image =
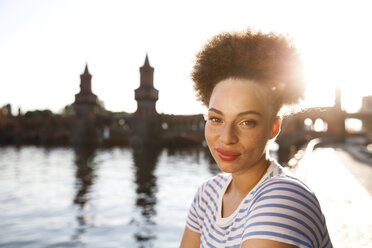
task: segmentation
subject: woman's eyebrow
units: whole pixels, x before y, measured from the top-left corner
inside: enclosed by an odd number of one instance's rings
[[[245,111],[238,114],[238,116],[242,116],[252,114],[258,115],[258,116],[262,117],[262,114],[259,112],[252,110],[248,110],[250,111]]]
[[[214,112],[218,114],[223,115],[222,111],[216,109],[212,107],[213,108],[209,108],[208,111],[209,112]]]
[[[238,114],[237,116],[242,116],[252,114],[254,114],[258,116],[262,117],[262,114],[259,112],[252,110],[248,110],[250,111],[245,111]],[[208,111],[210,112],[214,112],[218,114],[223,115],[222,111],[216,109],[212,107],[211,109],[210,107]]]

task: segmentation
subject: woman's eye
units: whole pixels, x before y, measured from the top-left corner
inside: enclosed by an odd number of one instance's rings
[[[256,124],[256,121],[252,120],[245,120],[247,121],[243,121],[242,124],[242,125],[247,126],[253,127],[256,126],[257,122]]]
[[[215,117],[209,117],[209,120],[214,123],[220,123],[221,121],[219,118]]]

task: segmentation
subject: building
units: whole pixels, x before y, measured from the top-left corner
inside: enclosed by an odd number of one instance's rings
[[[11,116],[10,106],[5,106],[0,109],[0,143],[5,144],[69,145],[76,146],[86,145],[103,146],[129,145],[136,146],[172,146],[201,145],[204,141],[204,119],[202,115],[182,115],[160,114],[156,111],[156,103],[159,97],[159,91],[154,88],[154,70],[147,54],[144,63],[139,69],[140,75],[139,87],[134,91],[137,108],[134,113],[120,112],[112,112],[103,108],[99,103],[99,97],[92,92],[92,77],[86,64],[84,72],[80,76],[80,91],[75,96],[75,100],[72,104],[67,106],[64,114],[53,114],[48,110],[28,112],[23,115],[20,110],[18,116]],[[363,98],[363,107],[359,113],[349,114],[344,112],[341,108],[340,90],[336,94],[334,107],[322,108],[313,108],[290,116],[284,119],[281,134],[277,137],[277,142],[287,158],[293,146],[297,148],[309,140],[318,137],[326,138],[330,140],[342,142],[346,134],[344,122],[346,118],[357,118],[363,121],[364,126],[372,139],[371,124],[372,96]],[[285,161],[284,157],[279,159]]]

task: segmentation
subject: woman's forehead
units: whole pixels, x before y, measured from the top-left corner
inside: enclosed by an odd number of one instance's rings
[[[264,88],[256,83],[250,80],[244,79],[227,79],[218,83],[213,90],[212,94],[210,99],[209,108],[217,109],[222,112],[227,112],[231,114],[235,114],[243,112],[252,111],[261,112],[259,113],[265,114],[270,108],[268,96],[265,92]]]

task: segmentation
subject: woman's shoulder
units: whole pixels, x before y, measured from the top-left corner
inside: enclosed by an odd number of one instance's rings
[[[224,173],[220,173],[206,180],[201,184],[199,188],[199,192],[203,194],[206,192],[213,192],[218,195],[219,192],[224,189],[231,179],[231,174]]]
[[[247,238],[256,238],[253,234],[261,231],[261,227],[277,235],[285,235],[289,237],[289,241],[285,239],[281,242],[294,244],[300,247],[304,247],[304,242],[310,246],[317,247],[323,242],[323,234],[326,233],[326,226],[324,216],[317,198],[308,186],[295,176],[285,172],[282,167],[275,167],[260,185],[256,189],[248,212],[249,216],[247,223],[247,232],[244,237]],[[295,243],[293,240],[297,240]]]
[[[278,167],[281,172],[279,173],[274,173],[266,178],[256,190],[255,190],[252,203],[257,207],[261,208],[269,206],[278,210],[290,209],[297,212],[312,212],[320,219],[322,219],[322,214],[319,202],[313,191],[303,182],[294,175],[284,171],[282,167]]]
[[[260,188],[265,188],[269,187],[274,188],[279,188],[284,187],[306,191],[312,194],[314,194],[313,193],[310,188],[293,173],[286,168],[283,168],[280,164],[275,161],[274,160],[271,167],[270,165],[270,170],[267,174],[265,179],[263,181],[260,186]]]
[[[254,195],[254,201],[257,202],[263,201],[268,202],[272,201],[275,202],[281,201],[279,202],[293,203],[299,203],[297,204],[312,206],[312,208],[320,208],[319,203],[317,198],[313,191],[303,182],[299,179],[292,173],[277,164],[274,168],[261,184],[257,187],[253,193]]]
[[[225,173],[220,173],[218,174],[213,176],[209,178],[202,183],[201,187],[217,186],[221,188],[231,180],[231,174]]]

